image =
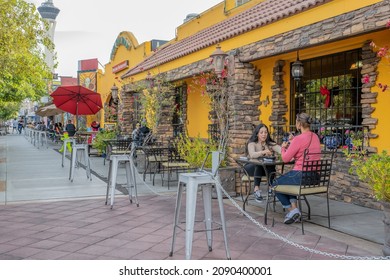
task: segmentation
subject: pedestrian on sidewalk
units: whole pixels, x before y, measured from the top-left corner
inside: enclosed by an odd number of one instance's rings
[[[18,131],[20,135],[22,132],[23,127],[24,129],[24,124],[22,119],[20,119],[18,123]]]
[[[16,118],[15,117],[12,123],[13,127],[12,132],[13,135],[14,132],[17,133],[18,123],[18,122]]]

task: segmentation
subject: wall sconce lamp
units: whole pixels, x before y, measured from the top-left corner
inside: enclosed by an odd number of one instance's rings
[[[118,102],[118,90],[119,90],[117,86],[116,87],[115,82],[111,89],[111,95],[115,104],[119,103]]]
[[[297,57],[296,61],[292,64],[291,70],[291,74],[295,81],[299,81],[303,78],[304,74],[304,69],[303,64],[299,59],[299,51],[297,51]]]
[[[213,61],[214,70],[218,77],[219,78],[223,77],[221,75],[224,69],[225,65],[225,60],[228,55],[223,51],[221,49],[220,45],[218,44],[215,51],[210,55],[210,59],[211,57]]]

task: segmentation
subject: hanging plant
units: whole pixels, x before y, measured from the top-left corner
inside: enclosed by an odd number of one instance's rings
[[[228,83],[227,79],[228,73],[226,67],[222,72],[220,78],[213,69],[209,72],[203,72],[198,76],[194,77],[194,85],[198,87],[201,93],[202,97],[206,96],[210,99],[205,100],[205,102],[209,102],[210,108],[210,113],[209,118],[213,124],[217,125],[218,133],[217,132],[218,137],[217,141],[218,145],[218,150],[225,153],[226,151],[228,136],[229,119],[228,100]],[[188,91],[192,90],[189,86]]]
[[[116,122],[117,120],[117,114],[116,109],[109,105],[110,104],[105,104],[104,106],[104,110],[105,122]]]

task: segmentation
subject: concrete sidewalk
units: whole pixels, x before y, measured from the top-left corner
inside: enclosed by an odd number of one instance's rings
[[[140,207],[130,204],[127,197],[118,191],[113,211],[104,204],[108,166],[103,164],[103,158],[91,157],[93,173],[92,181],[88,181],[83,168],[77,169],[73,184],[68,180],[69,170],[68,158],[65,167],[61,168],[61,154],[54,150],[59,148],[59,144],[49,143],[49,148],[44,147],[36,148],[23,136],[14,135],[0,136],[0,259],[155,259],[159,260],[184,259],[184,233],[179,231],[173,257],[169,257],[176,189],[172,186],[169,191],[158,183],[152,187],[150,182],[137,181]],[[305,235],[301,235],[300,224],[287,225],[283,224],[281,211],[271,214],[275,219],[275,227],[262,225],[263,217],[263,209],[253,204],[247,207],[248,215],[253,216],[253,221],[244,216],[231,200],[225,199],[225,213],[227,221],[229,245],[233,259],[333,259],[364,256],[373,256],[380,257],[383,238],[382,212],[340,202],[331,202],[331,229],[321,226],[326,220],[320,212],[312,220],[318,224],[305,223]],[[213,252],[208,251],[204,233],[196,233],[193,245],[193,259],[225,259],[222,231],[215,231],[214,236]],[[122,167],[118,180],[118,186],[126,182]],[[202,211],[196,211],[200,221],[202,216]],[[324,203],[320,199],[312,203]],[[237,198],[238,207],[242,201]]]

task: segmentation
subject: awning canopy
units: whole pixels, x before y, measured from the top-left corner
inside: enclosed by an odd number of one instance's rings
[[[47,116],[52,116],[57,115],[63,113],[64,113],[64,111],[56,107],[55,104],[51,104],[49,105],[43,106],[39,108],[38,109],[35,113],[40,116],[42,117]]]

